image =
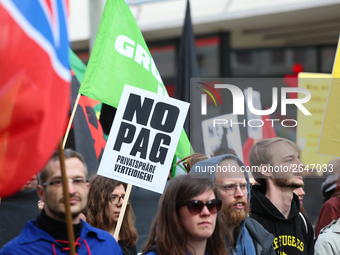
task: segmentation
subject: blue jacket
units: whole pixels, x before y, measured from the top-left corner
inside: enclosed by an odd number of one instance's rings
[[[55,255],[64,254],[70,254],[67,250],[62,250],[63,248],[54,238],[44,231],[38,228],[34,224],[35,221],[29,221],[24,228],[19,236],[15,238],[4,246],[0,251],[0,255],[12,255],[16,254],[20,255],[31,254],[51,254]],[[98,254],[122,255],[121,249],[113,237],[107,232],[93,227],[84,221],[78,242],[79,243],[78,250],[78,255],[85,255],[89,254],[93,255]]]
[[[232,250],[231,246],[227,247],[227,249],[230,254],[245,255],[274,255],[276,254],[273,248],[272,243],[273,245],[274,236],[264,229],[264,228],[259,222],[249,217],[240,224],[240,230],[235,247],[235,250]]]
[[[227,249],[230,254],[245,255],[256,255],[254,243],[251,236],[250,236],[249,232],[245,226],[246,221],[247,219],[240,223],[240,232],[237,238],[237,240],[235,246],[235,250],[233,250],[230,244],[228,246],[227,244]]]
[[[257,221],[249,217],[245,220],[245,229],[249,235],[249,236],[252,240],[252,242],[254,245],[255,250],[255,254],[260,255],[274,255],[276,254],[274,250],[273,245],[274,236],[270,233]],[[237,254],[252,254],[246,247],[247,242],[248,238],[243,238],[243,242],[239,237],[240,240],[238,240],[236,247],[243,246],[244,246],[243,251],[241,250],[237,250]]]

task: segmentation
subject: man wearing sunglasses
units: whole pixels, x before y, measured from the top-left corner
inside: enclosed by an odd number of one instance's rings
[[[57,151],[47,164],[44,170],[39,174],[37,190],[38,195],[44,203],[43,209],[37,220],[29,221],[26,225],[21,234],[3,247],[0,254],[65,254],[69,247],[66,224],[66,214],[59,157],[59,153]],[[64,153],[65,159],[65,167],[68,184],[68,190],[70,201],[70,208],[73,224],[75,241],[74,245],[78,254],[109,254],[122,255],[122,251],[112,236],[105,231],[92,227],[88,224],[80,219],[80,215],[86,206],[89,187],[87,180],[87,169],[83,157],[78,153],[70,149],[66,149]]]
[[[277,254],[296,254],[300,255],[305,254],[314,254],[313,229],[309,221],[300,211],[300,205],[298,196],[293,191],[297,188],[303,187],[302,172],[306,166],[299,160],[300,153],[297,145],[293,142],[284,138],[277,137],[275,138],[265,139],[255,144],[252,148],[249,157],[249,162],[252,169],[254,178],[260,185],[253,185],[251,200],[252,217],[262,224],[267,230],[275,236],[274,243],[274,248]]]
[[[220,214],[225,219],[226,225],[224,230],[227,235],[227,248],[230,254],[244,255],[257,254],[270,255],[275,254],[272,244],[274,236],[264,229],[262,225],[255,220],[249,217],[249,202],[250,186],[248,174],[244,165],[240,159],[233,155],[226,154],[218,156],[197,163],[190,169],[190,174],[198,173],[208,177],[213,180],[218,189],[219,197],[222,201],[222,208]]]

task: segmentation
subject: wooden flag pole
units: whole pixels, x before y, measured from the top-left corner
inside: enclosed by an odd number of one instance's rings
[[[63,141],[62,148],[65,148],[66,142],[68,137],[72,122],[73,122],[74,117],[77,107],[79,103],[79,100],[81,95],[82,94],[78,93],[74,107],[72,111],[72,112],[67,128]]]
[[[62,177],[63,189],[64,199],[66,219],[68,237],[69,241],[69,249],[70,247],[69,254],[71,255],[75,255],[74,237],[74,233],[73,228],[72,219],[71,215],[68,188],[68,180],[66,174],[65,160],[63,146],[62,139],[59,144],[59,156],[61,169]]]
[[[114,237],[118,243],[118,238],[120,230],[125,213],[126,209],[127,203],[129,200],[130,195],[132,186],[131,184],[128,184],[122,207],[120,213],[117,224],[115,229],[114,236]]]

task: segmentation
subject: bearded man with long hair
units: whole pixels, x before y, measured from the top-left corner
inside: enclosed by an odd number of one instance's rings
[[[227,249],[230,254],[244,255],[255,254],[263,254],[268,255],[275,254],[272,244],[274,236],[264,229],[262,225],[255,220],[249,217],[250,208],[249,207],[249,198],[251,186],[246,168],[242,161],[234,155],[228,154],[224,154],[196,163],[191,169],[190,174],[200,174],[208,177],[213,180],[218,190],[218,196],[222,201],[222,207],[220,215],[223,223]]]

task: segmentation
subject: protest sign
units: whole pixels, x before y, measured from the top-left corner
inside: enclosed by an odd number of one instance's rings
[[[248,137],[258,140],[262,139],[262,125],[258,126],[258,122],[262,122],[262,120],[261,115],[257,115],[250,111],[251,107],[256,109],[257,110],[262,110],[262,108],[260,98],[260,93],[257,91],[251,89],[253,88],[248,88],[244,90],[244,93],[245,97],[249,100],[246,100],[247,110],[247,118],[253,122],[257,123],[257,125],[248,125],[247,127]],[[247,102],[252,102],[252,104],[251,104]]]
[[[99,167],[98,174],[153,191],[162,193],[170,170],[172,161],[183,126],[184,121],[190,104],[128,85],[125,86],[109,136],[102,160]]]
[[[79,91],[81,94],[116,108],[118,107],[125,84],[163,95],[168,96],[166,89],[150,52],[134,17],[127,3],[123,0],[108,0],[106,2],[96,39]],[[189,155],[191,151],[191,146],[188,138],[183,128],[177,147],[173,163]],[[180,166],[174,166],[172,170],[174,175],[180,170]]]
[[[301,159],[305,165],[318,164],[327,164],[332,158],[317,154],[317,147],[321,130],[321,126],[322,122],[327,99],[331,78],[331,74],[311,73],[304,73],[300,72],[298,76],[298,87],[301,88],[308,89],[311,94],[311,99],[304,105],[312,115],[305,115],[299,111],[297,113],[297,120],[299,124],[297,127],[297,136],[296,140],[301,152]]]
[[[222,115],[202,121],[203,143],[204,143],[205,155],[209,157],[214,154],[217,149],[223,150],[223,154],[234,152],[243,162],[242,146],[239,127],[236,123],[238,123],[237,115],[229,114]]]
[[[321,132],[318,147],[318,153],[322,155],[327,155],[331,156],[340,157],[340,133],[339,126],[340,104],[339,96],[340,92],[340,65],[339,42],[338,45],[334,63],[332,72],[332,76],[331,83],[327,100],[326,107],[322,124]]]

